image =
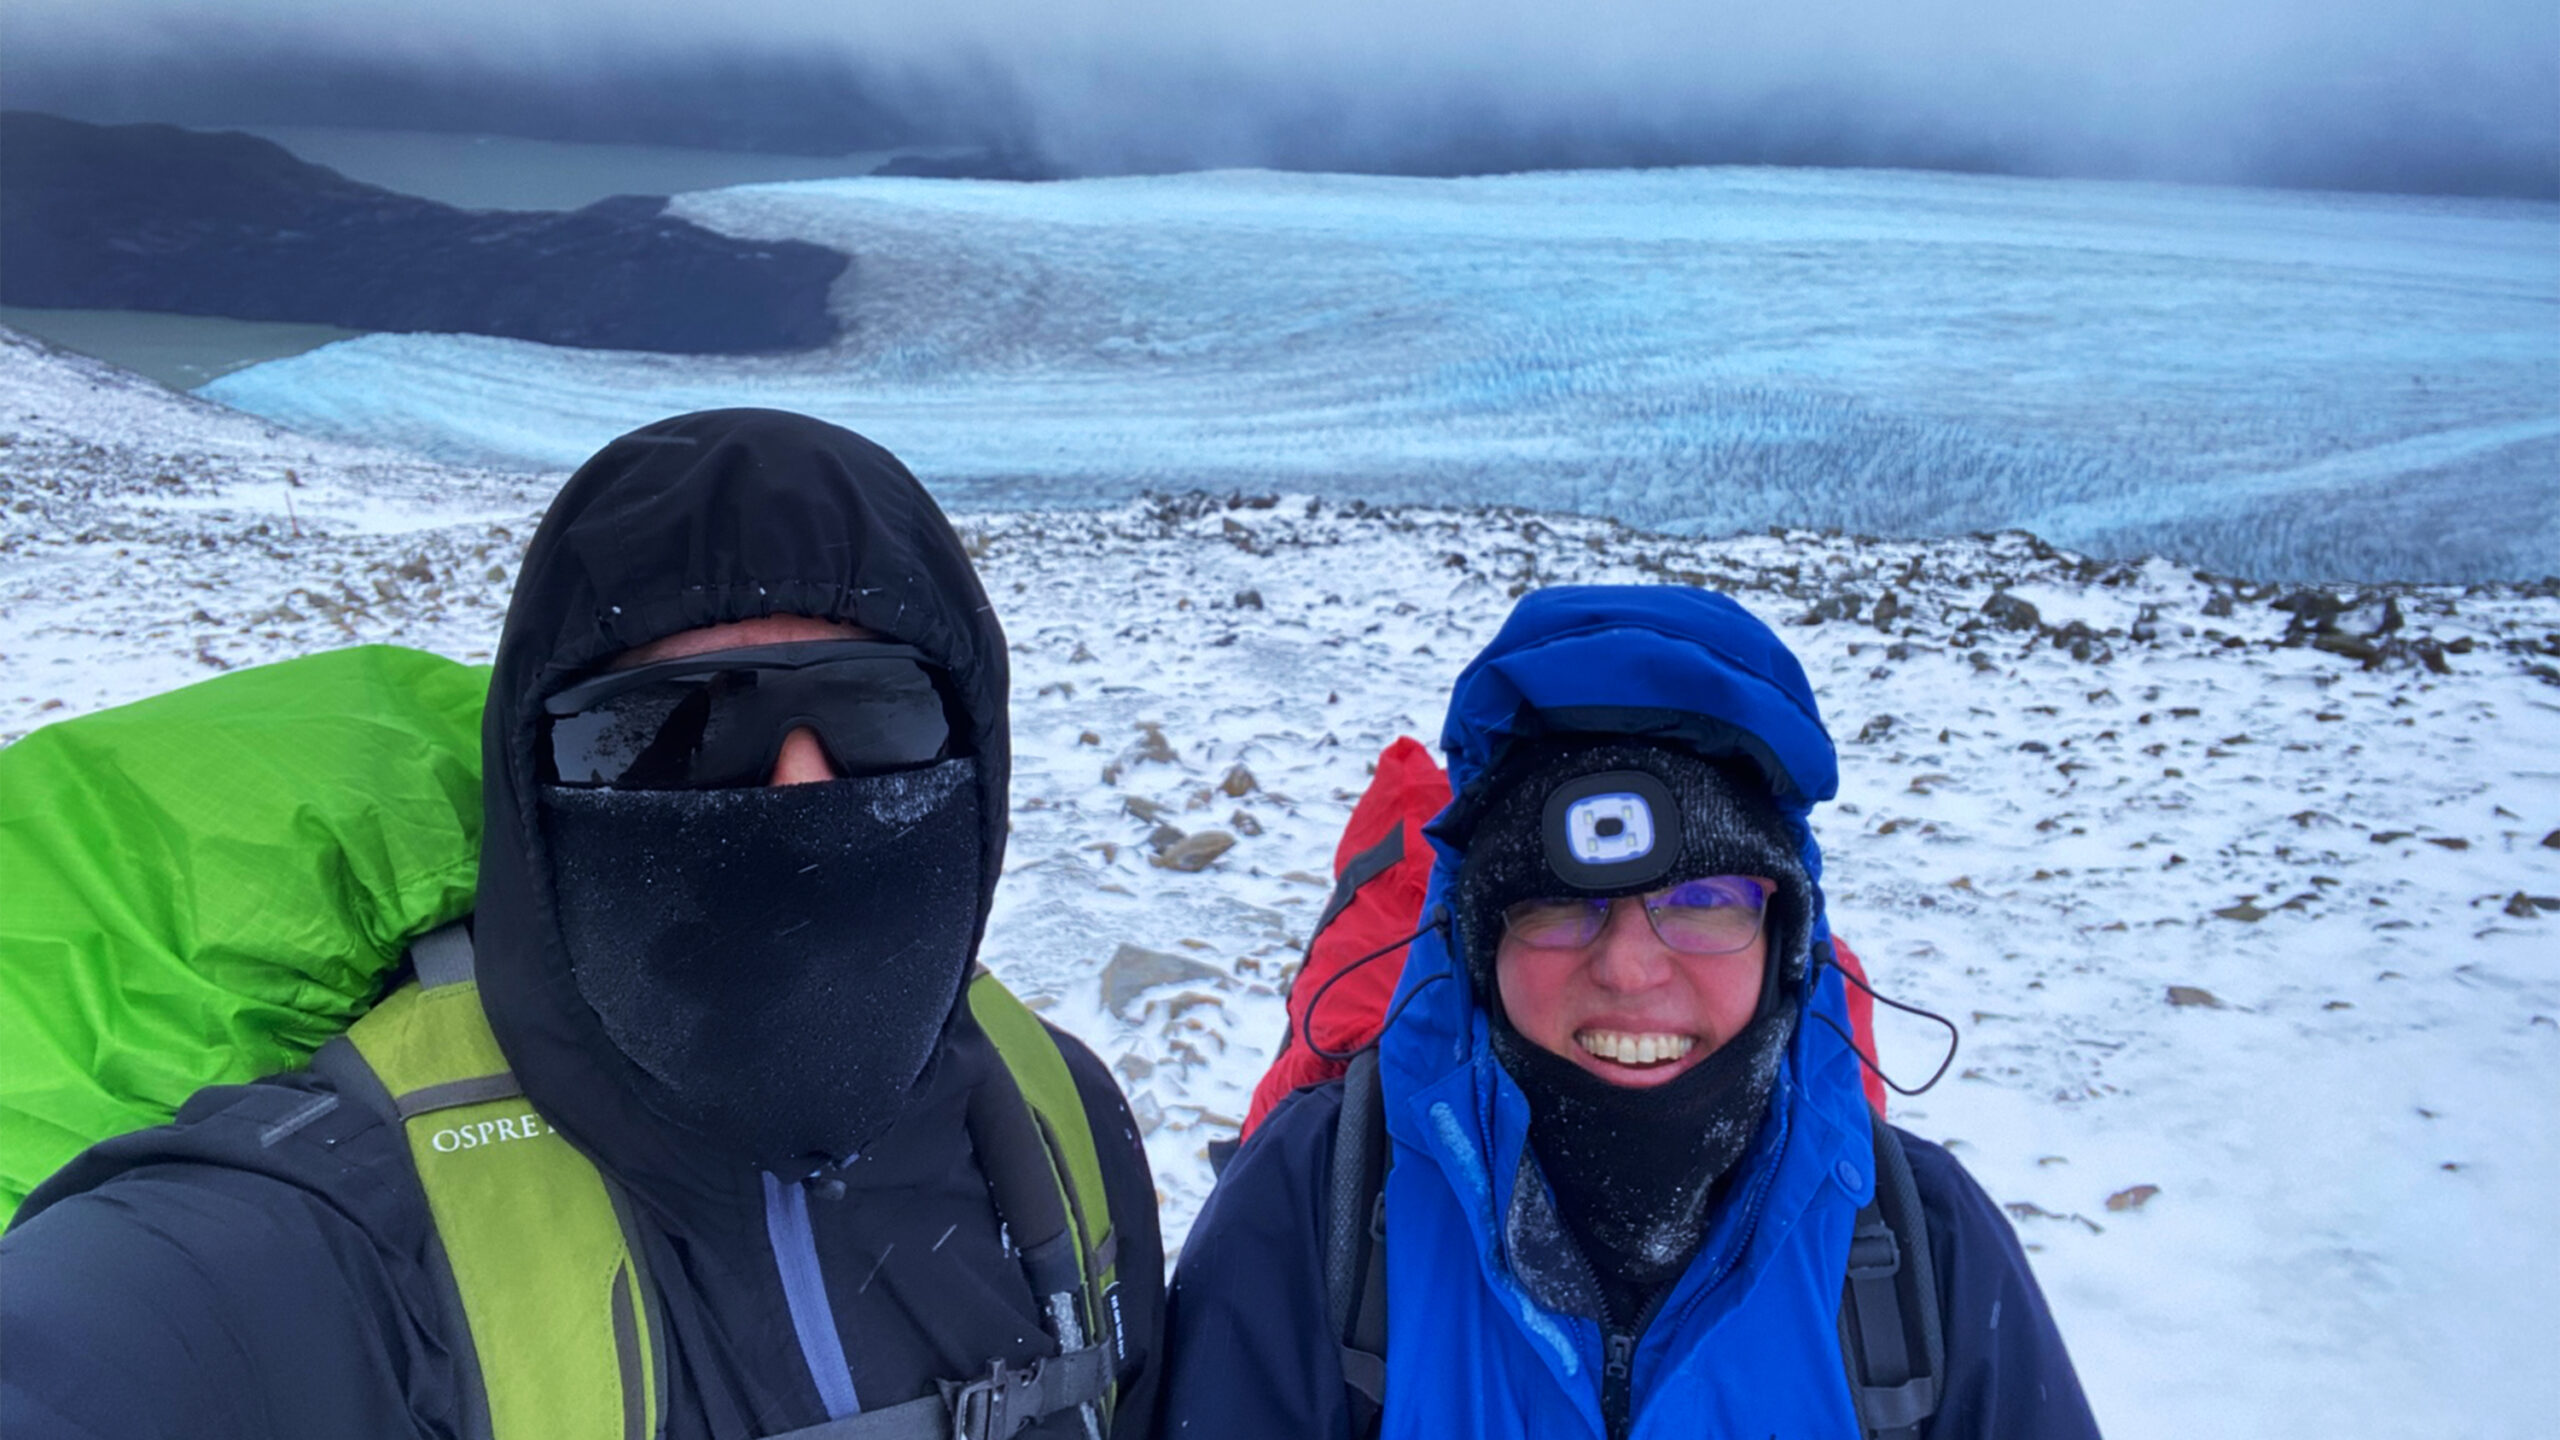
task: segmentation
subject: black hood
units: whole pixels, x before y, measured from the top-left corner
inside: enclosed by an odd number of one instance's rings
[[[778,614],[851,622],[917,648],[949,674],[966,717],[979,790],[978,900],[970,944],[981,937],[1002,857],[1008,813],[1007,657],[1004,636],[953,528],[913,476],[887,451],[848,431],[804,416],[768,410],[722,410],[663,420],[614,441],[571,476],[535,534],[524,561],[498,651],[483,731],[485,830],[475,927],[481,990],[497,1040],[533,1103],[584,1150],[641,1190],[753,1183],[745,1168],[703,1164],[704,1137],[673,1128],[641,1106],[642,1073],[615,1046],[573,979],[561,928],[553,860],[545,851],[535,753],[542,700],[622,651],[682,630]]]

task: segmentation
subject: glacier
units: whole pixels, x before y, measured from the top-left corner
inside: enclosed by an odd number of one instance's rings
[[[670,213],[745,238],[814,240],[857,257],[831,299],[848,333],[824,350],[740,359],[574,351],[482,337],[378,334],[237,371],[201,393],[292,427],[480,465],[569,467],[620,431],[679,410],[748,404],[800,409],[852,426],[896,450],[954,510],[1110,505],[1146,490],[1284,491],[1377,502],[1522,504],[1706,536],[1784,525],[1913,538],[2015,527],[2102,557],[2149,555],[2271,579],[2466,581],[2533,578],[2560,564],[2560,205],[1881,171],[1715,168],[1416,179],[1237,171],[1041,184],[865,179],[730,188],[680,197]]]

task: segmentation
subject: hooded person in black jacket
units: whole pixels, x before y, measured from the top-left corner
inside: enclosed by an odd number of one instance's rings
[[[1006,643],[968,560],[942,513],[894,457],[850,432],[793,414],[736,409],[672,418],[616,440],[569,480],[530,546],[507,620],[483,726],[485,845],[472,936],[487,1023],[527,1101],[619,1190],[632,1251],[652,1293],[666,1437],[769,1437],[877,1411],[1059,1351],[972,1140],[972,1098],[1006,1064],[963,1002],[1005,847],[1008,769]],[[0,1429],[14,1440],[56,1435],[293,1437],[485,1434],[489,1421],[464,1334],[404,1133],[366,1105],[314,1106],[337,1082],[312,1072],[201,1092],[171,1125],[94,1146],[28,1199],[0,1250]],[[1122,1096],[1089,1049],[1052,1031],[1095,1136],[1119,1276],[1116,1438],[1148,1433],[1157,1382],[1163,1284],[1152,1183]],[[598,741],[580,701],[652,666],[702,673],[730,664],[788,671],[803,688],[721,711],[684,757]],[[1017,1432],[1038,1438],[1089,1435],[1090,1415],[1068,1408]],[[828,662],[862,669],[866,710],[825,689]]]

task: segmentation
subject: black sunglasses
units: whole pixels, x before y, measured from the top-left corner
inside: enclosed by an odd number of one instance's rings
[[[953,725],[945,674],[911,646],[884,642],[828,640],[722,650],[607,672],[573,684],[544,702],[546,780],[563,785],[636,789],[700,789],[758,786],[770,777],[785,738],[796,728],[812,730],[840,775],[876,774],[928,764],[966,751],[965,731]]]

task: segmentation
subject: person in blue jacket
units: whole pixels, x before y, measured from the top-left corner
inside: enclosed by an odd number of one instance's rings
[[[1456,799],[1431,828],[1437,865],[1374,1065],[1385,1135],[1383,1403],[1356,1398],[1379,1387],[1335,1308],[1350,1279],[1325,1233],[1347,1117],[1341,1081],[1298,1092],[1233,1159],[1190,1234],[1171,1290],[1164,1434],[1223,1439],[1346,1437],[1373,1426],[1386,1437],[1929,1437],[2095,1437],[2096,1428],[2053,1320],[2004,1215],[1944,1149],[1898,1132],[1900,1162],[1876,1139],[1828,940],[1810,808],[1836,793],[1837,760],[1802,668],[1774,633],[1725,596],[1675,587],[1574,587],[1531,593],[1457,680],[1443,738]],[[1932,1284],[1939,1357],[1922,1384],[1860,1398],[1842,1303],[1854,1242],[1892,1252],[1866,1228],[1888,1168],[1916,1195]]]

